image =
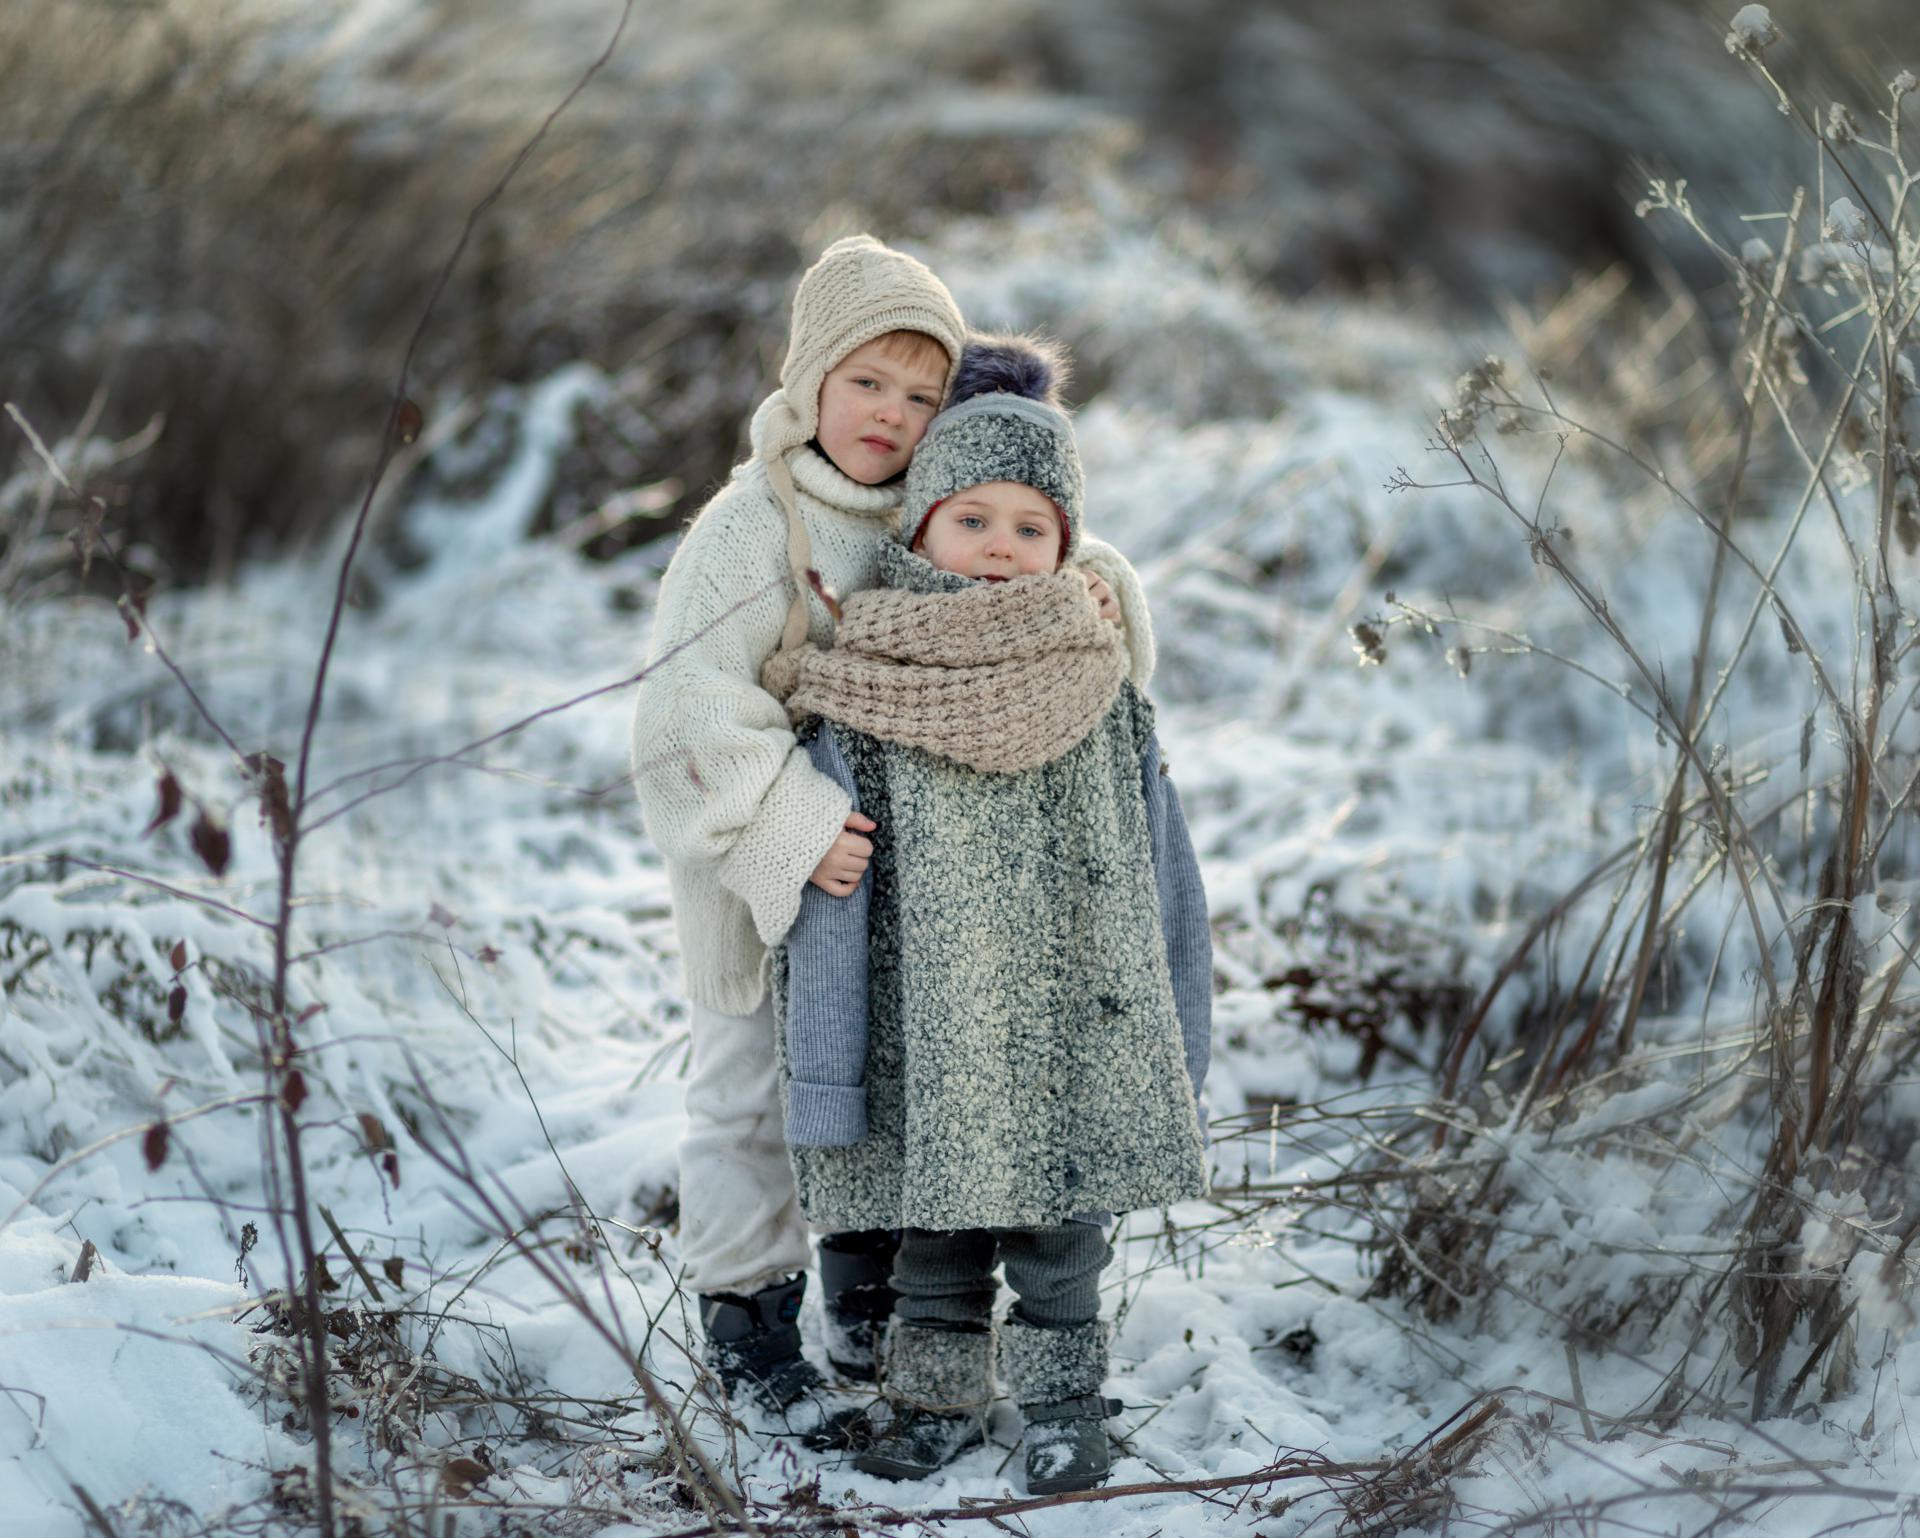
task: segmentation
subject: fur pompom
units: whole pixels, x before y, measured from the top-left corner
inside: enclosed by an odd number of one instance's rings
[[[1053,339],[1032,335],[997,335],[976,333],[968,337],[956,374],[954,386],[947,403],[949,407],[979,395],[1006,393],[1057,406],[1072,369],[1067,349]]]

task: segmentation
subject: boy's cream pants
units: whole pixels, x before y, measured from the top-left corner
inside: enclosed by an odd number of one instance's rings
[[[811,1265],[809,1233],[799,1208],[787,1152],[777,1086],[771,998],[750,1016],[735,1016],[692,1005],[690,1023],[692,1060],[684,1097],[687,1129],[680,1147],[680,1249],[685,1266],[684,1285],[694,1292],[750,1293]]]

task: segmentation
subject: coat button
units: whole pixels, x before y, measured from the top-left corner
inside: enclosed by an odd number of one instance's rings
[[[1063,1182],[1069,1188],[1077,1187],[1082,1181],[1082,1174],[1078,1166],[1070,1163],[1063,1170]]]

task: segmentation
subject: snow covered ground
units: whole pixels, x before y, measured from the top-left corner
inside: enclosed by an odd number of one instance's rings
[[[1457,478],[1427,446],[1455,375],[1490,345],[1392,300],[1276,306],[1170,235],[1041,220],[953,230],[934,258],[980,324],[1049,324],[1081,345],[1101,389],[1080,415],[1092,527],[1135,559],[1156,608],[1162,734],[1193,825],[1217,927],[1215,1199],[1128,1218],[1109,1279],[1122,1448],[1113,1483],[1228,1481],[1023,1516],[1050,1535],[1377,1531],[1896,1532],[1920,1489],[1906,1397],[1920,1370],[1899,1290],[1861,1281],[1856,1371],[1793,1415],[1749,1423],[1723,1321],[1661,1323],[1659,1298],[1723,1263],[1764,1142],[1751,1110],[1766,1073],[1745,1060],[1755,953],[1734,889],[1705,891],[1628,1067],[1550,1126],[1486,1103],[1472,1157],[1504,1156],[1486,1289],[1439,1319],[1375,1287],[1392,1248],[1363,1170],[1431,1092],[1445,1031],[1542,909],[1643,826],[1671,764],[1622,662],[1539,564],[1511,516],[1469,490],[1388,493],[1392,477]],[[396,516],[425,564],[367,563],[370,601],[348,612],[313,764],[325,824],[305,845],[296,937],[312,1188],[366,1267],[360,1277],[329,1242],[342,1401],[335,1461],[370,1532],[404,1501],[415,1532],[594,1531],[666,1533],[699,1527],[628,1367],[639,1349],[701,1443],[773,1523],[844,1506],[851,1521],[1020,1493],[1017,1414],[1001,1406],[992,1443],[926,1486],[893,1486],[714,1415],[694,1389],[671,1213],[685,1034],[665,882],[623,779],[630,686],[608,690],[355,806],[396,770],[633,674],[667,544],[592,565],[560,534],[528,540],[577,410],[609,385],[576,368],[493,403],[515,446],[470,501],[421,482]],[[0,662],[0,1533],[273,1531],[299,1516],[309,1444],[283,1387],[286,1339],[259,1298],[290,1275],[265,1196],[253,974],[267,966],[274,858],[244,777],[153,656],[97,598],[6,610]],[[150,620],[239,744],[292,762],[339,552],[249,570],[233,588],[156,597]],[[1640,477],[1577,444],[1554,476],[1550,506],[1644,653],[1678,671],[1692,651],[1707,538]],[[1776,641],[1733,677],[1723,709],[1732,764],[1799,784],[1826,771],[1829,743],[1797,761],[1810,689]],[[1572,969],[1603,919],[1602,901],[1579,906],[1501,996],[1482,1037],[1490,1053],[1527,1043],[1552,968]],[[187,845],[193,810],[146,835],[162,765],[231,829],[233,864],[215,881]],[[1791,570],[1792,596],[1836,638],[1849,634],[1844,558],[1810,541]],[[1368,1509],[1355,1482],[1499,1402],[1451,1455],[1401,1460]],[[1530,507],[1554,445],[1501,441],[1501,467]],[[1252,369],[1288,403],[1274,418],[1236,412],[1236,382]],[[1382,664],[1363,667],[1349,627],[1395,618]],[[1714,1392],[1650,1416],[1675,1365]],[[1399,602],[1497,628],[1407,624]],[[1233,1478],[1305,1458],[1315,1473],[1233,1486]],[[1876,1220],[1834,1202],[1834,1236]],[[1471,1182],[1465,1151],[1431,1180]]]

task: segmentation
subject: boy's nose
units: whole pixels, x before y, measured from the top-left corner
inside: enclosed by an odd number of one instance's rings
[[[875,404],[874,414],[877,419],[895,424],[903,419],[902,409],[899,403],[890,399],[883,399]]]

